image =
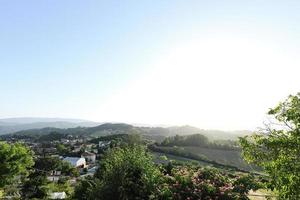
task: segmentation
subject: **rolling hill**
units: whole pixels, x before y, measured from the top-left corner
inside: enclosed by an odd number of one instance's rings
[[[119,134],[126,134],[135,133],[144,135],[147,139],[153,139],[159,142],[161,142],[165,137],[177,135],[184,135],[201,134],[207,137],[211,140],[235,140],[240,136],[252,133],[248,131],[242,131],[238,134],[233,132],[229,132],[214,130],[205,130],[190,126],[176,126],[164,128],[162,127],[140,127],[122,123],[106,123],[96,126],[88,127],[90,126],[83,126],[87,123],[90,125],[94,124],[90,122],[71,123],[73,122],[46,122],[40,123],[38,122],[36,123],[10,126],[10,132],[7,128],[1,131],[1,126],[0,129],[0,133],[4,134],[25,135],[43,135],[55,132],[63,134],[82,135],[97,137],[106,135]]]
[[[47,127],[64,129],[68,128],[83,127],[87,127],[96,126],[102,123],[100,123],[84,120],[76,119],[54,118],[8,118],[4,119],[0,119],[0,135],[18,132],[19,131],[35,129],[42,129]]]

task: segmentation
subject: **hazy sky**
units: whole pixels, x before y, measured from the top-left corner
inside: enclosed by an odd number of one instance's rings
[[[266,112],[279,101],[284,99],[287,95],[300,91],[300,0],[286,0],[216,1],[184,0],[130,1],[68,0],[60,1],[46,0],[27,1],[2,0],[0,6],[0,118],[11,117],[57,117],[80,118],[103,122],[108,121],[136,123],[180,125],[188,124],[204,128],[227,129],[253,129],[262,124]]]

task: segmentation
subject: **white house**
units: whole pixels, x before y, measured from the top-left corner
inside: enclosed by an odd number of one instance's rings
[[[106,146],[110,145],[111,141],[99,141],[99,147],[101,148],[108,147]]]
[[[81,156],[85,158],[87,162],[94,163],[95,163],[96,159],[96,154],[88,152],[84,152]]]
[[[58,182],[60,178],[59,176],[47,176],[47,180],[51,182]]]
[[[51,175],[47,176],[47,179],[52,182],[56,182],[60,179],[61,173],[61,171],[54,170],[49,174]]]
[[[74,167],[81,167],[85,168],[86,166],[86,162],[85,158],[81,157],[82,158],[78,157],[67,157],[63,159],[64,161],[68,162]]]
[[[65,192],[54,192],[50,194],[50,199],[65,199],[67,196]]]

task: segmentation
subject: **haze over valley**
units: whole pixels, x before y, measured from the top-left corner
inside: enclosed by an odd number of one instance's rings
[[[271,0],[255,1],[217,0],[205,1],[193,0],[113,1],[79,0],[49,1],[26,0],[22,1],[0,1],[0,199],[42,200],[49,199],[86,200],[300,200],[300,194],[300,11],[300,1],[293,0],[277,1]]]

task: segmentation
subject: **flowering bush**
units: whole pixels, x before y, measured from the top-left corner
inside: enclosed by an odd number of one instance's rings
[[[219,200],[244,199],[248,199],[247,194],[251,189],[258,189],[259,185],[255,181],[254,177],[250,175],[240,174],[229,174],[218,170],[213,168],[198,168],[188,167],[175,167],[170,174],[165,174],[165,182],[161,186],[159,190],[159,195],[158,199],[175,199],[179,200],[183,199],[188,200],[213,200],[217,199]]]
[[[151,156],[147,153],[143,147],[135,146],[121,148],[114,148],[106,153],[100,164],[95,176],[90,179],[83,179],[75,189],[74,199],[91,200],[125,200],[129,199],[142,200],[232,200],[238,200],[248,199],[247,194],[250,189],[258,189],[257,185],[253,176],[245,174],[229,173],[224,170],[220,171],[215,168],[203,168],[187,164],[181,165],[174,165],[173,161],[164,166],[156,165],[153,161]]]

